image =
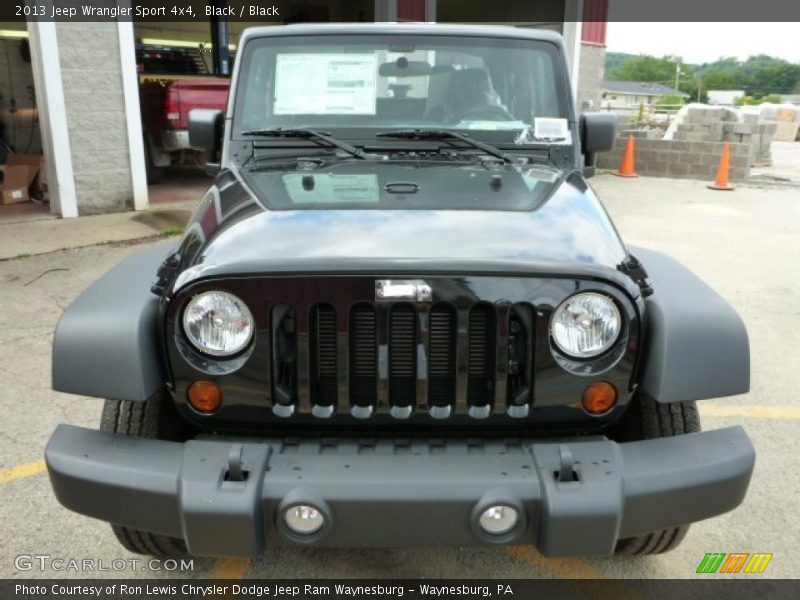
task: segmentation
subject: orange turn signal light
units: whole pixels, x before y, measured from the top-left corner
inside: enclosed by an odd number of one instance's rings
[[[222,392],[214,382],[210,381],[201,380],[192,383],[188,390],[188,399],[191,406],[200,413],[212,413],[218,410],[222,403]]]
[[[603,381],[593,383],[586,387],[582,395],[582,405],[587,412],[593,415],[598,415],[606,413],[615,406],[617,398],[617,393],[615,387],[610,383]]]

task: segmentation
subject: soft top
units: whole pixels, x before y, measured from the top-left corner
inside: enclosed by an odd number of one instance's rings
[[[262,37],[335,34],[342,35],[366,35],[370,34],[407,35],[469,36],[547,41],[561,44],[563,38],[557,32],[541,29],[522,28],[510,26],[462,25],[446,25],[426,23],[327,23],[325,24],[292,24],[284,26],[269,26],[250,28],[243,33],[241,43],[245,43],[249,39]]]

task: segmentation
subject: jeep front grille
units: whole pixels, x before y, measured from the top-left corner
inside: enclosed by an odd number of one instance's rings
[[[387,414],[400,419],[423,413],[441,420],[457,414],[479,419],[495,414],[527,416],[531,402],[534,328],[533,307],[527,304],[476,302],[460,306],[445,302],[431,304],[410,302],[362,302],[338,312],[333,304],[318,303],[311,306],[306,317],[303,308],[281,303],[273,305],[270,347],[272,370],[271,394],[274,413],[280,416],[310,413],[318,417],[348,414],[358,418],[369,418],[376,414]]]

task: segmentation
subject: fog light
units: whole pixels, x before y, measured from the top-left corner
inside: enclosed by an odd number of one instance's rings
[[[501,535],[511,532],[516,526],[519,519],[518,511],[513,507],[505,505],[495,505],[488,508],[482,513],[479,519],[479,523],[482,530],[486,533],[492,535]]]
[[[602,381],[590,384],[584,391],[582,397],[582,405],[587,412],[594,415],[600,415],[605,413],[615,406],[617,398],[617,393],[615,387],[610,383]]]
[[[284,515],[284,519],[287,526],[292,532],[303,535],[309,535],[317,532],[324,526],[324,516],[320,511],[312,506],[306,505],[296,505],[287,509]]]
[[[189,388],[187,394],[189,402],[193,408],[199,412],[208,414],[217,411],[221,405],[222,401],[222,394],[220,389],[213,381],[195,381]]]

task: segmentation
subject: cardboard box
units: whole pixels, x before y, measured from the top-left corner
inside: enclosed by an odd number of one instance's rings
[[[786,122],[781,122],[779,121],[774,135],[773,140],[778,141],[784,141],[789,142],[794,141],[798,134],[798,130],[800,129],[800,123]]]
[[[37,181],[43,158],[41,155],[16,154],[9,154],[3,170],[3,180],[0,184],[0,204],[5,205],[30,201],[30,190]]]
[[[780,122],[788,122],[790,123],[795,122],[797,115],[797,110],[790,108],[781,108],[777,110],[776,120]]]

